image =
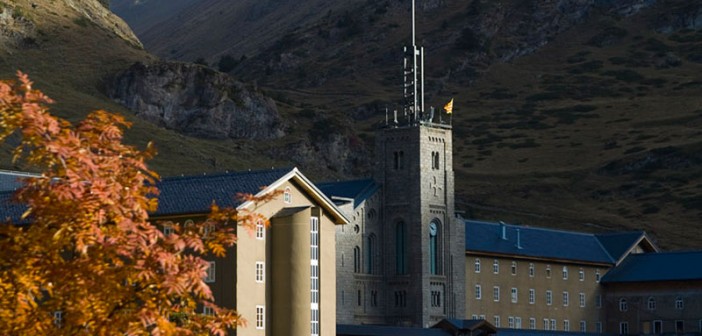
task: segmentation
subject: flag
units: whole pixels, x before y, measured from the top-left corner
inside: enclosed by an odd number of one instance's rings
[[[452,114],[453,106],[454,99],[453,98],[444,106],[444,110],[445,110],[447,114]]]

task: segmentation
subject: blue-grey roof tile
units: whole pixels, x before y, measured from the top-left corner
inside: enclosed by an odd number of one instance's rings
[[[10,171],[0,170],[0,191],[13,191],[23,186],[24,182],[22,180],[28,177],[37,176],[39,175],[25,172]]]
[[[379,189],[379,185],[376,184],[373,179],[363,179],[359,180],[342,181],[332,182],[325,182],[316,184],[319,189],[330,199],[334,196],[348,198],[354,200],[354,208],[370,197]]]
[[[14,191],[4,191],[0,193],[0,222],[4,223],[9,222],[16,224],[21,224],[24,222],[21,218],[22,214],[27,210],[27,206],[23,204],[17,202],[14,198]]]
[[[632,254],[626,257],[619,265],[608,272],[601,280],[602,283],[639,282],[664,281],[675,281],[702,280],[702,251],[689,251],[685,252],[666,252],[652,253]]]
[[[521,335],[536,336],[588,336],[592,335],[603,336],[610,334],[594,333],[571,332],[561,331],[552,331],[538,330],[518,329],[514,329],[502,328],[498,329],[497,336],[519,336]]]
[[[466,251],[513,255],[528,257],[558,259],[576,261],[611,264],[615,262],[599,242],[595,235],[583,233],[533,227],[504,224],[507,240],[502,239],[502,224],[471,220],[466,220]],[[519,248],[517,242],[518,230],[519,234]]]
[[[245,193],[256,194],[264,187],[273,183],[289,173],[293,169],[273,169],[268,170],[236,172],[208,175],[176,177],[164,178],[156,184],[160,191],[158,208],[154,215],[159,216],[167,215],[186,214],[207,213],[214,200],[218,206],[235,207],[241,203],[236,199],[237,193]]]

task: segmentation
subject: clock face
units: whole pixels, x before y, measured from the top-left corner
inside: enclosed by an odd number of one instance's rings
[[[429,232],[431,236],[436,236],[437,232],[437,226],[436,224],[432,222],[429,226]]]

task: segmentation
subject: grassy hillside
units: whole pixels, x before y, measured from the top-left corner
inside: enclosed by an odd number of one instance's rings
[[[494,2],[446,1],[442,5],[421,10],[418,17],[419,39],[427,50],[428,102],[437,107],[455,96],[454,135],[458,207],[472,217],[506,220],[580,230],[645,229],[666,248],[693,248],[702,246],[702,155],[698,154],[702,146],[702,31],[685,28],[687,16],[701,10],[684,1],[662,1],[640,12],[628,13],[624,7],[593,8],[579,16],[570,12],[550,19],[539,18],[539,9],[521,1],[504,1],[499,9]],[[326,115],[342,123],[352,121],[358,135],[372,145],[373,130],[384,118],[384,107],[397,108],[400,97],[400,48],[408,39],[408,2],[358,2],[327,2],[329,9],[323,17],[287,22],[273,19],[285,10],[262,16],[250,26],[271,26],[274,32],[251,38],[214,24],[204,25],[195,10],[189,11],[192,18],[183,27],[197,22],[216,34],[227,34],[237,47],[225,50],[234,56],[248,56],[233,72],[240,77],[266,87],[278,99],[303,133],[312,115]],[[221,39],[210,48],[190,48],[170,43],[167,36],[156,50],[166,57],[186,59],[204,57],[213,63],[223,52]],[[242,7],[254,5],[243,0],[237,6],[211,5],[208,12],[218,11],[230,21],[244,22]],[[541,24],[551,19],[573,26]],[[149,38],[165,36],[156,29]],[[174,21],[159,28],[173,27]],[[197,32],[186,38],[196,39]]]

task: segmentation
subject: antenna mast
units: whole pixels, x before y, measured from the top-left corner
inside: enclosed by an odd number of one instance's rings
[[[412,44],[411,48],[405,47],[404,52],[403,72],[404,84],[405,114],[410,115],[410,123],[417,123],[423,118],[424,112],[424,52],[423,47],[418,48],[416,44],[416,29],[415,0],[412,0],[412,7],[411,11],[412,19]],[[409,58],[411,54],[411,61]]]

